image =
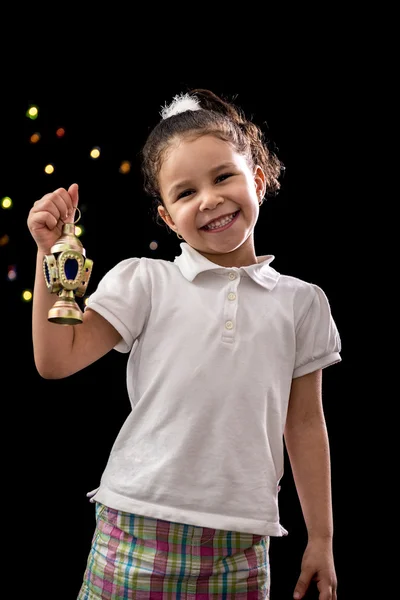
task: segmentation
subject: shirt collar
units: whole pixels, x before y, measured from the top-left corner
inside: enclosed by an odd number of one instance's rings
[[[182,251],[181,255],[175,258],[174,262],[178,267],[185,278],[189,281],[193,281],[198,274],[207,271],[233,270],[238,271],[250,277],[257,283],[268,290],[272,290],[275,286],[280,276],[278,272],[268,265],[276,258],[272,255],[267,255],[259,258],[260,262],[255,264],[238,268],[234,267],[230,268],[217,265],[206,258],[187,243],[181,243],[180,246]]]

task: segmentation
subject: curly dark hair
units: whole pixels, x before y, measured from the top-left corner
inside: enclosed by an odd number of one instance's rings
[[[199,110],[188,110],[171,116],[160,121],[149,134],[141,153],[145,192],[155,200],[155,207],[161,204],[165,207],[160,191],[158,177],[164,156],[173,138],[188,136],[195,136],[213,135],[232,144],[236,151],[246,157],[251,168],[258,165],[263,169],[266,177],[266,196],[276,194],[280,188],[279,176],[285,167],[268,145],[260,128],[251,121],[247,120],[242,110],[230,102],[224,100],[208,89],[191,89],[188,94],[197,98],[201,107]]]

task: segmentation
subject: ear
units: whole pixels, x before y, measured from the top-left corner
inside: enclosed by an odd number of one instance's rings
[[[176,232],[178,230],[177,229],[172,219],[168,213],[167,212],[164,206],[160,205],[157,210],[159,215],[162,219],[172,230]]]
[[[256,192],[260,202],[264,198],[266,189],[266,178],[265,174],[263,170],[258,164],[255,168],[254,173],[254,181],[256,188]]]

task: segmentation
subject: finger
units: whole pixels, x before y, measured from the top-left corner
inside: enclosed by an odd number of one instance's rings
[[[49,211],[52,215],[66,223],[69,218],[71,219],[73,215],[73,206],[71,197],[64,188],[59,188],[51,193],[44,196],[39,200],[34,203],[33,212]]]
[[[63,222],[68,223],[74,223],[75,208],[72,197],[68,191],[63,188],[60,188],[54,192],[54,199],[58,207],[63,207],[63,210],[66,209],[65,213],[60,212],[60,217]]]
[[[303,598],[310,584],[313,575],[313,571],[303,569],[297,582],[294,592],[293,597],[295,600],[299,600]]]
[[[78,206],[79,196],[79,187],[77,183],[73,183],[68,189],[68,192],[72,200],[73,207],[75,208]]]
[[[330,586],[319,593],[319,600],[336,600],[336,595],[332,590],[331,586]]]
[[[336,591],[336,587],[327,582],[323,583],[320,581],[317,586],[319,591],[319,600],[336,600],[337,598]]]
[[[50,231],[56,228],[59,222],[58,218],[56,217],[48,211],[41,211],[36,213],[37,217],[32,224],[31,228],[32,232],[42,229],[46,226]]]
[[[44,213],[49,213],[58,221],[61,217],[66,217],[68,211],[64,201],[62,198],[56,197],[52,194],[46,194],[42,199],[35,202],[33,206],[31,211],[34,221],[45,222]]]

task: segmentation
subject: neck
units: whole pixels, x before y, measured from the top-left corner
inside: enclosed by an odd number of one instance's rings
[[[259,262],[255,253],[254,245],[249,239],[246,243],[233,251],[228,253],[218,254],[207,253],[199,250],[197,251],[210,261],[222,267],[235,267],[239,268],[245,266],[250,266]]]

